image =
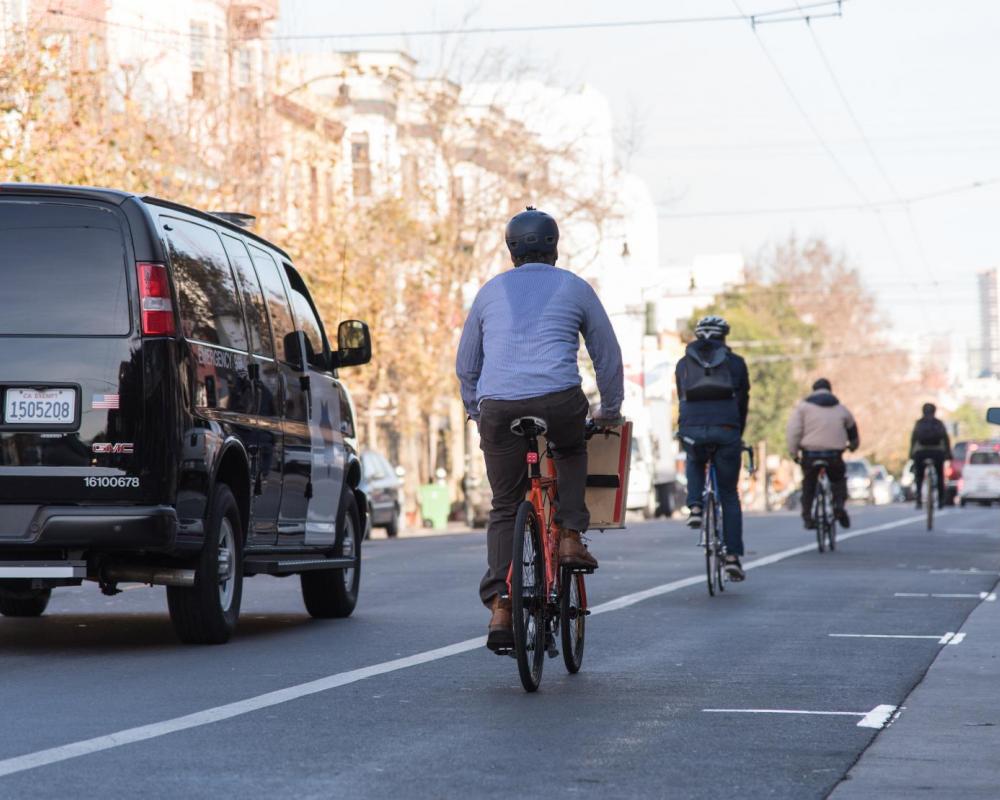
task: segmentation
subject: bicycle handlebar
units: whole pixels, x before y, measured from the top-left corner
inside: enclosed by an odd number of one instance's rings
[[[590,440],[595,434],[602,433],[608,436],[619,436],[622,434],[612,429],[623,424],[625,421],[624,417],[619,417],[614,419],[604,419],[596,420],[592,418],[587,420],[585,424],[585,439]]]

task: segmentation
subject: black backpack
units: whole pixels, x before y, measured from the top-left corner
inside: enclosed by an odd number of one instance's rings
[[[915,433],[917,443],[924,446],[937,446],[941,444],[944,437],[943,425],[937,418],[922,418],[915,424]]]
[[[700,342],[692,342],[686,349],[686,357],[681,379],[682,398],[688,401],[707,401],[732,399],[735,395],[735,382],[729,366],[728,349],[724,346],[707,348]]]

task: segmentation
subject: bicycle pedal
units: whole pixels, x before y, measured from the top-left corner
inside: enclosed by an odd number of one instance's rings
[[[500,648],[492,651],[498,656],[504,656],[508,655],[513,656],[514,652],[512,648]]]
[[[595,572],[595,568],[591,567],[571,567],[571,574],[592,574]]]
[[[549,658],[557,658],[560,654],[559,650],[553,646],[547,649],[547,654]]]

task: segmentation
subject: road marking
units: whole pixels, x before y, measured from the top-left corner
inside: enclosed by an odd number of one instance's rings
[[[332,675],[186,715],[5,759],[0,761],[0,777],[147,740],[225,720],[384,674],[431,662],[481,648],[485,643],[485,637],[478,637],[406,657]],[[594,615],[628,607],[643,601],[703,582],[706,576],[699,574],[611,600],[590,609]],[[752,569],[775,563],[817,549],[813,543],[781,551],[746,563],[743,569]],[[905,526],[923,519],[923,515],[917,515],[840,535],[840,541]]]
[[[929,574],[962,574],[966,575],[973,574],[978,574],[995,576],[1000,575],[1000,572],[985,570],[974,568],[962,569],[951,568],[947,569],[930,569]]]
[[[964,633],[947,632],[942,635],[912,635],[890,634],[861,634],[831,633],[827,636],[841,638],[870,638],[903,639],[930,639],[937,640],[939,644],[959,644],[965,637]]]
[[[845,716],[862,717],[857,724],[858,727],[881,729],[897,710],[897,706],[888,704],[881,704],[867,712],[803,710],[783,709],[745,709],[723,708],[706,708],[701,710],[706,713],[738,713],[794,715]]]
[[[895,597],[916,598],[936,598],[959,599],[978,599],[983,601],[992,602],[996,601],[996,596],[995,592],[988,592],[982,591],[977,593],[922,593],[900,592],[893,593]]]

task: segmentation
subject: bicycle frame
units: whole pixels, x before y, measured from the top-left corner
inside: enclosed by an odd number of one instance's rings
[[[557,488],[557,479],[555,463],[550,450],[546,447],[545,462],[550,474],[543,475],[541,469],[541,459],[537,437],[529,437],[528,445],[527,461],[529,480],[528,500],[534,508],[541,525],[542,545],[545,579],[544,594],[549,604],[558,604],[561,585],[558,551],[559,545],[559,528],[555,521]],[[580,582],[580,608],[584,611],[588,608],[584,581]],[[513,566],[512,562],[507,578],[508,594],[510,593]]]

